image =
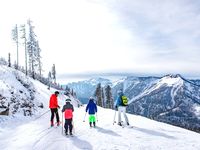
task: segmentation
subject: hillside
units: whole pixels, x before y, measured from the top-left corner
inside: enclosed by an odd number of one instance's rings
[[[183,78],[182,76],[178,75],[167,75],[160,79],[155,82],[150,83],[146,86],[144,90],[130,100],[130,104],[128,110],[129,112],[147,117],[159,121],[168,123],[174,125],[200,132],[200,112],[199,114],[200,106],[200,87],[192,82]],[[125,93],[130,93],[128,87],[125,91]]]
[[[127,127],[123,128],[115,124],[113,126],[113,121],[114,111],[109,109],[98,107],[98,118],[97,127],[90,129],[87,121],[88,115],[86,115],[85,123],[83,122],[85,113],[85,106],[78,108],[78,100],[71,98],[75,108],[74,117],[74,137],[70,137],[68,138],[62,134],[62,126],[50,128],[49,126],[50,114],[48,106],[49,97],[55,90],[49,91],[46,86],[39,82],[31,79],[18,72],[17,73],[24,82],[24,80],[31,85],[26,89],[16,77],[16,71],[4,66],[0,66],[1,71],[3,71],[0,76],[1,86],[0,90],[3,98],[1,101],[6,99],[10,102],[10,106],[15,106],[14,101],[12,104],[12,95],[17,95],[16,101],[20,104],[18,109],[14,112],[11,111],[9,116],[0,115],[0,149],[3,150],[47,150],[68,150],[66,149],[80,150],[84,149],[89,150],[144,150],[166,150],[170,149],[183,150],[198,150],[200,146],[199,140],[200,138],[200,134],[166,124],[154,121],[140,116],[128,114],[129,121],[133,128]],[[21,107],[24,101],[22,96],[30,94],[32,92],[28,92],[30,87],[34,90],[34,98],[29,100],[34,105],[33,107],[32,115],[23,115],[27,107]],[[61,107],[63,106],[67,97],[61,92],[58,98],[58,101]],[[35,104],[40,104],[42,103],[44,107],[39,107]],[[13,89],[14,93],[13,94],[9,91]],[[62,116],[59,110],[60,118]],[[20,94],[20,89],[23,91]]]
[[[0,65],[0,114],[6,115],[5,114],[5,113],[10,115],[11,116],[35,116],[39,115],[44,112],[48,109],[49,98],[52,93],[54,93],[55,89],[51,88],[51,90],[48,90],[46,85],[43,84],[37,80],[34,80],[23,73],[12,68],[2,65]],[[76,99],[74,104],[76,106],[81,103]],[[65,97],[64,95],[59,95],[63,97],[62,99],[66,98]],[[64,93],[64,90],[59,92]]]

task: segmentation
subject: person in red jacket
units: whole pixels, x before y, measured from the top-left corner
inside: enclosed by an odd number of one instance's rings
[[[55,91],[55,93],[51,95],[49,103],[49,107],[51,111],[51,121],[50,119],[51,123],[51,126],[54,126],[54,114],[56,114],[57,125],[58,127],[60,123],[59,119],[58,108],[60,108],[60,106],[58,104],[57,95],[58,97],[59,93],[58,91]]]
[[[72,104],[70,102],[72,101],[70,99],[66,99],[66,103],[63,107],[62,112],[64,112],[65,122],[64,129],[65,127],[65,134],[68,135],[68,129],[69,127],[69,131],[70,135],[72,135],[72,131],[73,125],[72,124],[73,114],[74,108]]]

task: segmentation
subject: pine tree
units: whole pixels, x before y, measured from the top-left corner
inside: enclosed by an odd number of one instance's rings
[[[8,67],[11,67],[11,56],[9,52],[8,57]]]
[[[75,90],[71,89],[71,95],[74,96],[74,91]]]
[[[70,89],[66,84],[65,91],[70,91]]]
[[[24,40],[23,45],[24,45],[25,55],[25,74],[28,75],[28,71],[27,64],[28,66],[27,59],[27,43],[26,32],[26,28],[25,24],[24,24],[20,26],[20,30],[22,35],[21,38],[22,39]]]
[[[106,108],[105,107],[105,96],[103,86],[101,89],[102,101],[102,107]]]
[[[12,39],[16,42],[17,50],[17,56],[16,69],[18,69],[19,64],[19,60],[18,47],[19,44],[18,39],[18,30],[17,23],[16,25],[12,31]]]
[[[54,81],[55,84],[56,82],[56,73],[55,64],[53,64],[52,71],[52,78]]]
[[[102,106],[102,94],[101,83],[98,83],[97,87],[95,91],[94,96],[95,96],[97,100],[97,104],[98,106]]]
[[[105,89],[106,105],[106,107],[109,108],[113,108],[113,103],[114,103],[112,95],[112,93],[110,85],[107,85]]]
[[[32,21],[30,20],[28,20],[29,32],[28,38],[27,45],[29,60],[29,70],[31,74],[33,79],[35,79],[35,70],[36,58],[35,54],[36,48],[36,36],[34,32],[34,26],[32,26]]]
[[[34,30],[34,26],[32,25],[32,21],[28,20],[29,32],[28,38],[27,45],[29,60],[29,69],[32,75],[33,79],[37,78],[35,77],[36,73],[38,75],[39,73],[39,78],[41,78],[42,65],[41,64],[41,57],[40,52],[41,54],[41,48],[40,50],[38,39],[37,41],[36,36]]]
[[[41,48],[39,47],[39,43],[40,42],[36,41],[36,57],[37,55],[36,60],[37,62],[38,72],[41,78],[42,74],[42,70],[41,57]]]
[[[48,88],[50,91],[52,77],[51,76],[51,72],[49,70],[48,77]]]

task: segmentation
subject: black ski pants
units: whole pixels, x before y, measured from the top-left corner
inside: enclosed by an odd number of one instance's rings
[[[72,127],[73,129],[72,122],[72,118],[70,119],[65,119],[65,123],[64,128],[65,128],[65,132],[68,133],[68,129],[69,127],[69,132],[72,133]]]
[[[53,122],[54,116],[55,113],[56,115],[57,124],[59,122],[59,118],[58,109],[56,108],[51,108],[51,122]]]

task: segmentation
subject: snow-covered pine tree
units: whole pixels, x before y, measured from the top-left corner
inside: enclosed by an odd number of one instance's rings
[[[26,28],[25,24],[23,24],[20,26],[21,36],[20,38],[24,41],[23,42],[22,44],[24,45],[25,55],[25,74],[28,75],[28,71],[27,64],[28,66],[27,59],[27,43],[26,32]]]
[[[18,69],[19,64],[19,60],[18,47],[18,42],[19,44],[18,39],[18,28],[17,23],[14,28],[12,30],[12,38],[15,43],[16,43],[17,51],[17,60],[15,61],[17,61],[16,65],[16,69]]]
[[[48,89],[50,90],[52,78],[51,72],[49,70],[48,77]]]
[[[11,67],[11,56],[9,52],[8,55],[8,67]]]
[[[17,69],[18,68],[17,63],[18,62],[14,61],[14,68]]]
[[[105,93],[106,105],[107,108],[111,108],[112,110],[113,106],[113,100],[112,93],[110,85],[107,85],[105,89]]]
[[[55,84],[56,82],[56,71],[55,64],[53,64],[52,69],[52,78],[54,81]]]
[[[36,54],[37,68],[37,72],[41,78],[42,75],[42,69],[41,56],[41,48],[39,47],[39,43],[40,42],[36,41]]]
[[[0,64],[3,65],[7,65],[7,61],[2,57],[0,59]]]
[[[74,91],[75,90],[71,89],[71,95],[74,96]]]
[[[98,106],[102,106],[102,94],[101,83],[98,83],[95,91],[94,96],[95,96],[97,100],[97,104]]]
[[[30,20],[28,20],[29,32],[28,38],[27,45],[29,60],[29,69],[31,73],[33,79],[37,78],[36,77],[35,75],[37,74],[38,75],[39,73],[39,80],[41,77],[42,66],[41,63],[41,57],[40,52],[41,54],[41,48],[40,50],[38,39],[37,41],[36,36],[34,32],[34,26],[32,25],[32,21]]]
[[[65,91],[70,91],[69,85],[68,87],[66,84]]]
[[[103,86],[101,89],[102,101],[102,107],[106,108],[105,107],[105,96]]]
[[[36,48],[36,36],[34,32],[34,26],[32,25],[32,21],[29,19],[27,23],[28,23],[29,29],[29,33],[27,42],[27,46],[29,61],[29,70],[31,75],[34,80],[35,78],[35,70],[36,56],[35,57],[36,52],[35,54]]]

